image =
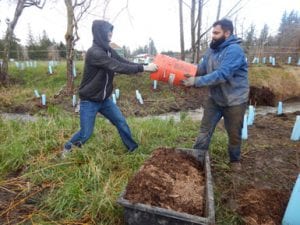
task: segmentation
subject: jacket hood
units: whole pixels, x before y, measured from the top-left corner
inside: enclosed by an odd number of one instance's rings
[[[217,49],[218,50],[220,50],[228,46],[228,45],[235,44],[240,44],[242,42],[241,38],[237,38],[235,35],[232,35],[226,39]]]
[[[113,31],[113,25],[106,21],[102,20],[94,20],[92,25],[93,43],[94,44],[105,49],[105,50],[109,50],[110,46],[109,45],[110,42],[108,38],[108,33]]]

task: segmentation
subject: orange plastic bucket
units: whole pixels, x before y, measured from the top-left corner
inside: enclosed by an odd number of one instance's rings
[[[195,76],[197,71],[197,66],[177,59],[165,55],[159,54],[155,56],[153,63],[154,63],[158,66],[158,70],[155,72],[150,74],[150,78],[153,80],[159,80],[157,81],[167,82],[172,85],[180,85],[182,80],[186,79],[187,78],[183,75],[185,74],[189,74],[193,76]]]

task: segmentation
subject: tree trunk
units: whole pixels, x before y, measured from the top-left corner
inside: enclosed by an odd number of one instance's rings
[[[180,28],[180,40],[181,56],[181,60],[185,60],[185,55],[184,42],[184,38],[183,23],[183,12],[182,10],[183,0],[179,0],[179,12]]]
[[[3,61],[2,65],[0,68],[0,83],[4,84],[8,82],[9,76],[9,69],[8,65],[10,57],[10,53],[11,43],[14,37],[14,30],[17,23],[24,9],[24,8],[34,6],[39,8],[42,9],[45,3],[45,1],[29,0],[18,0],[13,19],[10,23],[10,21],[7,22],[7,29],[4,42],[4,46]]]
[[[8,65],[10,56],[10,52],[11,40],[10,42],[12,35],[10,33],[9,28],[7,28],[6,36],[4,42],[4,46],[3,59],[2,66],[0,68],[0,81],[2,84],[6,84],[7,83],[9,79],[8,72]],[[9,24],[8,27],[10,26]]]
[[[67,83],[66,90],[65,90],[67,95],[72,95],[74,90],[74,79],[73,72],[74,46],[74,42],[73,44],[74,38],[74,20],[75,22],[74,12],[72,4],[72,0],[65,0],[65,4],[67,8],[67,31],[65,35],[66,45],[66,65],[67,69],[66,73]]]
[[[191,5],[191,44],[192,58],[192,62],[195,63],[195,55],[196,51],[195,42],[195,27],[196,29],[195,22],[195,10],[196,0],[192,0]]]
[[[222,0],[219,0],[218,7],[216,20],[218,21],[220,17],[221,8],[222,2]]]
[[[203,0],[199,0],[198,3],[198,15],[197,19],[198,23],[197,32],[197,37],[198,37],[196,45],[197,50],[196,51],[196,63],[199,63],[200,57],[200,43],[201,37],[200,39],[201,34],[202,22],[202,14],[203,4]]]
[[[2,65],[0,68],[0,83],[4,84],[8,82],[9,78],[8,72],[9,68],[8,65],[10,57],[10,54],[11,42],[13,38],[13,36],[14,30],[19,18],[21,15],[24,8],[25,1],[19,0],[16,7],[14,17],[12,21],[10,23],[8,20],[7,25],[7,29],[4,42],[4,46],[3,61]]]

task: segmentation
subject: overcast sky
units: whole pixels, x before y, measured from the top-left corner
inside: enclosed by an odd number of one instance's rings
[[[112,41],[121,46],[129,46],[132,51],[138,47],[146,45],[151,37],[154,41],[155,45],[159,52],[171,50],[176,51],[180,50],[179,39],[179,31],[178,0],[129,0],[128,10],[123,11],[117,18],[116,16],[126,4],[127,0],[111,0],[105,19],[111,22],[114,26],[114,32]],[[16,36],[21,40],[22,44],[26,44],[28,37],[28,31],[30,27],[35,37],[41,36],[44,29],[50,38],[58,42],[64,40],[64,36],[66,29],[66,12],[63,0],[58,0],[56,4],[48,3],[42,11],[36,8],[25,8],[15,29]],[[241,23],[246,30],[253,23],[259,36],[260,31],[265,23],[269,25],[271,34],[276,34],[282,15],[285,10],[289,12],[292,10],[300,11],[300,0],[243,0],[244,8],[238,13],[236,26],[239,34],[241,31]],[[91,26],[93,19],[103,19],[103,10],[101,6],[93,7],[93,10],[79,23],[79,31],[80,39],[76,45],[76,49],[85,50],[92,44]],[[6,0],[0,1],[0,30],[2,37],[6,29],[5,19],[8,18],[12,19],[15,8],[15,3],[8,4]],[[208,26],[212,24],[216,17],[216,5],[219,0],[209,0],[204,8],[203,25]],[[184,6],[185,22],[184,26],[186,42],[186,48],[190,48],[189,11],[188,7]],[[225,15],[235,4],[239,0],[223,0],[221,17]],[[189,4],[191,0],[183,0]],[[104,0],[98,0],[97,5]]]

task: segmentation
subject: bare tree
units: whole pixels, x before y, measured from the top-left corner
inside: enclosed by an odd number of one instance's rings
[[[184,39],[183,22],[183,0],[179,0],[179,15],[180,31],[180,41],[181,55],[181,59],[184,60],[185,60],[185,54],[184,43]]]
[[[191,47],[193,54],[192,53],[193,59],[191,60],[195,63],[198,63],[200,59],[200,53],[201,39],[211,30],[212,26],[208,27],[203,33],[202,30],[202,19],[203,9],[204,5],[210,0],[208,0],[204,2],[204,0],[198,0],[198,6],[193,8],[198,10],[198,14],[196,19],[195,26],[191,27],[191,29],[197,29],[197,40],[196,38],[192,38],[192,40],[195,40],[195,44]],[[247,2],[242,6],[241,7],[241,3],[244,1],[242,0],[238,0],[232,8],[226,13],[224,17],[231,17],[236,14],[244,7]],[[222,1],[220,0],[217,9],[217,20],[219,19],[221,12],[222,5]],[[192,4],[193,4],[193,0],[192,0]]]
[[[196,28],[195,23],[196,25],[195,18],[195,14],[196,0],[192,0],[191,3],[191,12],[190,10],[191,14],[191,43],[192,57],[192,61],[194,61],[196,51],[195,34],[195,26]]]
[[[196,3],[196,0],[192,0],[191,3],[190,11],[191,15],[191,47],[192,57],[191,61],[194,63],[195,63],[200,60],[196,60],[200,57],[200,41],[199,39],[195,40],[197,36],[198,38],[201,33],[202,23],[202,15],[203,5],[203,0],[198,0]],[[197,16],[195,16],[196,12],[197,10]]]
[[[40,9],[44,7],[46,0],[18,0],[14,15],[14,17],[11,21],[10,19],[6,19],[7,28],[4,41],[4,47],[3,60],[2,67],[0,67],[0,83],[4,84],[4,83],[8,82],[9,77],[8,72],[8,64],[10,56],[10,50],[12,41],[14,37],[14,30],[21,15],[24,9],[28,7],[34,6]]]
[[[197,25],[197,36],[200,37],[201,34],[202,24],[202,18],[203,4],[203,0],[198,0],[198,8]],[[196,60],[194,57],[194,62],[197,63],[199,62],[200,58],[200,38],[199,39],[198,37],[196,44],[195,43],[196,47]]]
[[[67,30],[65,35],[66,45],[66,56],[67,72],[66,77],[67,75],[67,84],[65,92],[66,95],[72,95],[74,90],[74,79],[73,68],[74,64],[75,50],[74,48],[76,43],[79,39],[78,30],[78,23],[84,14],[87,12],[91,5],[92,0],[65,0],[65,4],[67,9]]]
[[[222,1],[223,0],[219,0],[218,7],[216,20],[219,20],[221,11]]]

